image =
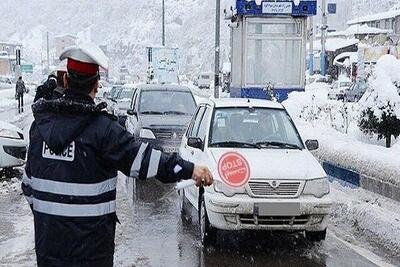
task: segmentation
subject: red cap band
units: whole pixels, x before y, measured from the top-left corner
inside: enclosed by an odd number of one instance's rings
[[[98,73],[99,71],[99,66],[95,64],[82,62],[69,58],[68,59],[67,66],[67,70],[76,72],[90,75],[94,75]]]

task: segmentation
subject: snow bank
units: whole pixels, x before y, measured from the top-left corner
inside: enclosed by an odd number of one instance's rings
[[[400,215],[398,212],[400,209],[400,204],[396,202],[381,196],[362,189],[353,189],[342,187],[339,183],[335,182],[331,186],[331,193],[334,204],[331,211],[331,221],[335,226],[336,230],[342,232],[348,232],[350,229],[350,234],[355,234],[357,239],[362,238],[361,242],[366,241],[381,245],[386,249],[397,254],[400,249],[400,223]]]
[[[320,126],[310,127],[310,124],[297,122],[297,125],[301,134],[304,139],[317,139],[320,144],[320,148],[313,154],[321,160],[330,162],[345,168],[376,179],[380,181],[400,186],[400,149],[396,146],[390,149],[380,146],[364,143],[357,140],[351,136],[341,133],[331,128]]]

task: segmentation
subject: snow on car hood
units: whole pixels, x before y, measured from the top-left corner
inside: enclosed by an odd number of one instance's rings
[[[10,130],[12,131],[16,131],[22,133],[23,131],[19,128],[9,123],[2,121],[0,121],[0,129]]]
[[[313,157],[309,151],[303,150],[267,149],[240,149],[218,148],[209,148],[210,152],[215,160],[215,165],[213,169],[218,170],[217,165],[220,158],[227,152],[237,152],[246,158],[250,166],[250,175],[251,179],[279,179],[298,180],[318,178],[326,176],[326,174],[317,160]]]

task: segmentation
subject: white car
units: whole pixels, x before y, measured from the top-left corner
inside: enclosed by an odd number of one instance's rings
[[[210,89],[213,81],[213,74],[208,72],[202,72],[198,77],[197,82],[197,86],[201,89]]]
[[[0,76],[0,89],[9,88],[15,88],[15,83],[13,81],[12,77],[4,76]]]
[[[0,168],[7,168],[21,166],[25,163],[27,148],[27,143],[24,138],[22,130],[17,127],[5,122],[0,122]]]
[[[202,243],[206,245],[213,243],[218,229],[227,230],[268,230],[305,231],[306,237],[314,241],[325,240],[331,204],[329,182],[322,167],[309,151],[318,149],[318,141],[310,140],[303,142],[292,120],[281,104],[264,100],[232,99],[217,99],[200,104],[183,138],[179,154],[185,159],[200,165],[208,166],[213,173],[214,181],[213,186],[198,190],[194,185],[179,191],[182,213],[187,211],[189,203],[198,210]]]
[[[341,80],[334,82],[329,90],[328,95],[328,99],[335,100],[344,100],[345,93],[349,90],[352,84],[353,83],[349,80]]]

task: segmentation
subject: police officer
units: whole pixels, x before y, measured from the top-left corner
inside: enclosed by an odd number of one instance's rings
[[[42,98],[46,100],[56,99],[62,97],[66,88],[66,81],[65,76],[67,72],[66,61],[67,60],[65,60],[61,62],[57,68],[57,70],[51,73],[46,81],[41,85],[37,88],[34,100],[34,102]]]
[[[107,68],[106,57],[97,47],[82,46],[69,48],[62,53],[60,59],[68,59],[67,89],[61,98],[53,100],[40,99],[32,106],[34,118],[30,131],[30,142],[22,189],[33,211],[35,228],[35,241],[38,266],[112,266],[113,262],[116,215],[116,196],[117,170],[128,176],[140,179],[155,178],[165,183],[173,183],[183,179],[193,179],[198,187],[202,184],[207,186],[212,184],[212,176],[207,168],[194,165],[182,159],[176,154],[170,155],[164,154],[145,143],[139,143],[109,115],[101,110],[94,102],[99,80],[99,66]]]

